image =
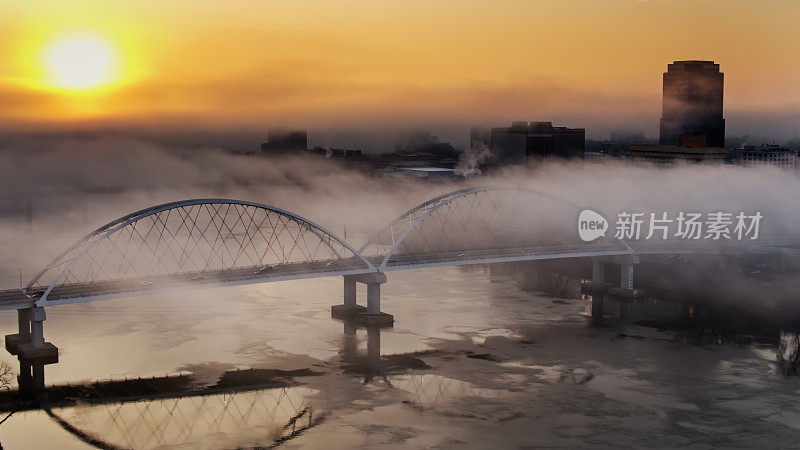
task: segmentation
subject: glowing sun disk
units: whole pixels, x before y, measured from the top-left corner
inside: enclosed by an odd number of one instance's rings
[[[110,47],[100,39],[89,37],[71,37],[58,40],[45,49],[44,58],[45,68],[51,85],[60,88],[82,90],[93,89],[112,82],[114,78],[114,53]]]

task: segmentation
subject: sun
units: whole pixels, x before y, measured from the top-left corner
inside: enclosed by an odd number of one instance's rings
[[[45,48],[44,55],[44,64],[49,83],[52,87],[74,90],[87,90],[99,88],[113,82],[116,76],[116,56],[111,46],[101,39],[91,36],[74,36],[58,39]]]

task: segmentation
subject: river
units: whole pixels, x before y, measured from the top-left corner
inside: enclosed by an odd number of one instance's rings
[[[0,426],[2,448],[239,448],[280,446],[290,448],[464,447],[469,448],[634,446],[639,447],[796,447],[800,437],[800,379],[781,375],[776,366],[776,349],[769,346],[699,345],[674,332],[617,323],[612,317],[602,326],[589,326],[589,300],[557,297],[521,288],[512,278],[477,266],[392,272],[382,290],[382,309],[395,317],[394,327],[365,329],[331,318],[330,306],[342,302],[342,278],[327,278],[208,289],[47,308],[45,338],[60,348],[60,363],[45,367],[47,386],[114,386],[142,378],[189,380],[178,394],[122,392],[97,401],[90,395],[77,402],[13,413]],[[16,312],[0,313],[0,325],[8,334],[16,331]],[[17,364],[6,352],[0,359]]]

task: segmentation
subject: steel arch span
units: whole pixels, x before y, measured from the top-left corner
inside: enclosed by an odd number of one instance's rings
[[[25,287],[25,292],[37,299],[37,306],[115,297],[172,288],[180,285],[209,283],[242,284],[270,279],[289,279],[355,273],[376,272],[375,267],[356,250],[333,233],[303,217],[275,207],[253,202],[225,199],[194,199],[162,204],[131,213],[96,229],[68,248],[37,274]]]
[[[442,263],[451,265],[459,260],[480,262],[486,260],[516,258],[529,250],[563,255],[580,251],[589,256],[606,252],[620,253],[632,251],[624,242],[618,241],[606,244],[587,244],[579,242],[575,228],[575,221],[581,208],[561,198],[532,189],[512,186],[482,186],[456,190],[419,204],[397,218],[364,244],[358,251],[375,260],[380,270]]]

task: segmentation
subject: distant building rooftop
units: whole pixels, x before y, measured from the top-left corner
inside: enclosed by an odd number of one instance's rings
[[[728,155],[728,150],[720,147],[684,147],[668,145],[657,145],[635,144],[630,146],[630,151],[629,158],[634,164],[666,166],[677,164],[723,164]]]
[[[454,173],[454,169],[447,168],[431,167],[422,167],[420,168],[408,168],[400,169],[406,172],[443,172]]]
[[[451,181],[455,175],[455,169],[436,167],[415,167],[413,168],[399,168],[397,172],[417,179],[429,181]]]
[[[796,155],[793,150],[777,145],[772,145],[764,144],[759,147],[748,145],[734,151],[734,162],[744,167],[771,167],[792,168],[796,168]]]

